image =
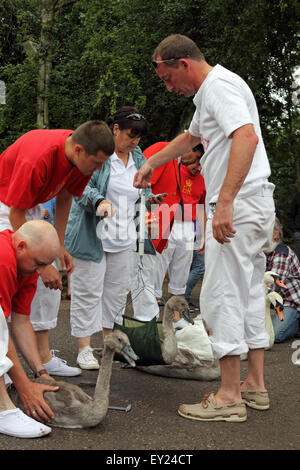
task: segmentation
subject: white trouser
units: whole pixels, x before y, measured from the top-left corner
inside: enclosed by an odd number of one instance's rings
[[[13,230],[9,218],[9,208],[7,205],[0,201],[0,231],[2,231],[8,229]],[[25,217],[27,221],[32,220],[42,219],[44,218],[45,210],[42,205],[43,204],[39,204],[30,209],[26,210]]]
[[[8,350],[9,332],[6,319],[3,312],[3,311],[0,305],[0,377],[4,375],[13,365],[12,361],[6,356]]]
[[[39,276],[37,284],[37,289],[31,305],[30,320],[35,331],[39,331],[52,329],[56,327],[61,297],[61,292],[58,288],[57,290],[46,288]],[[0,231],[7,229],[13,230],[9,220],[9,207],[0,201]],[[41,203],[26,211],[25,217],[27,221],[43,219],[45,211]],[[54,261],[53,265],[57,270],[57,266]]]
[[[194,223],[191,221],[185,221],[175,220],[168,240],[167,248],[157,257],[157,261],[155,275],[155,294],[158,299],[162,297],[163,282],[168,269],[169,277],[168,292],[175,295],[181,295],[185,293],[186,283],[188,278],[193,255],[194,235]]]
[[[55,328],[57,324],[57,320],[61,299],[61,293],[60,289],[50,289],[46,287],[39,276],[37,283],[37,289],[34,297],[32,301],[31,306],[30,320],[33,327],[34,331],[38,331],[49,330]],[[57,269],[55,261],[52,265]]]
[[[265,314],[263,281],[265,269],[265,256],[263,251],[269,244],[273,233],[274,219],[273,184],[269,189],[267,184],[259,192],[251,197],[234,200],[234,215],[233,226],[237,232],[230,243],[219,244],[212,236],[212,224],[213,210],[208,216],[206,228],[205,253],[205,265],[206,269],[200,297],[200,304],[201,314],[211,332],[210,338],[214,355],[218,359],[228,355],[239,355],[245,353],[250,349],[265,348],[269,343],[269,338],[265,328]]]
[[[73,257],[74,269],[70,277],[70,286],[71,296],[70,313],[71,335],[77,337],[83,337],[90,336],[102,329],[102,297],[103,283],[105,272],[101,263],[80,259]]]
[[[75,267],[70,279],[71,295],[71,332],[74,337],[84,337],[89,336],[105,328],[113,329],[114,323],[123,324],[122,313],[126,304],[127,296],[130,288],[133,271],[133,249],[132,248],[116,253],[104,252],[103,257],[100,263],[73,258]]]
[[[141,321],[149,321],[156,317],[158,318],[159,314],[159,309],[154,290],[154,273],[156,265],[156,255],[144,254],[141,260],[138,253],[134,253],[134,260],[135,258],[133,278],[131,289],[131,293],[134,315],[135,318]]]

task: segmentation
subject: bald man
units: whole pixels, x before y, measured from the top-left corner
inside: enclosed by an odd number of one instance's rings
[[[18,347],[24,358],[34,373],[39,376],[45,374],[46,378],[51,378],[44,369],[38,350],[34,332],[29,318],[31,302],[36,290],[37,279],[60,253],[60,242],[55,228],[47,222],[40,220],[34,220],[25,223],[14,233],[8,229],[0,232],[0,433],[23,438],[31,438],[38,437],[51,433],[51,428],[41,423],[44,421],[48,422],[55,416],[44,400],[43,393],[48,390],[56,391],[58,387],[51,387],[31,382],[26,375],[19,360],[15,347],[9,336],[6,319],[11,318],[11,331]],[[24,406],[26,412],[30,417],[26,416],[22,411],[14,406],[7,393],[3,375],[7,372],[16,387]]]
[[[65,229],[72,200],[72,196],[81,196],[94,171],[102,168],[102,165],[114,151],[114,142],[111,130],[103,121],[93,120],[81,124],[76,130],[64,129],[37,129],[26,133],[19,138],[0,155],[0,230],[10,229],[15,231],[25,222],[32,219],[41,219],[41,205],[55,197],[55,225],[61,242],[60,259],[61,269],[69,275],[74,268],[72,258],[64,247]],[[63,359],[55,357],[49,346],[49,330],[56,327],[62,287],[62,283],[59,271],[56,266],[50,265],[41,274],[31,312],[31,321],[36,334],[39,350],[45,367],[51,375],[70,376],[78,375],[82,372],[79,368],[69,367]]]

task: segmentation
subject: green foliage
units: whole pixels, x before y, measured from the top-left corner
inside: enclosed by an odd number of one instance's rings
[[[275,199],[283,215],[300,181],[300,170],[297,158],[298,154],[299,114],[293,95],[293,74],[299,62],[299,2],[295,0],[213,0],[209,2],[202,0],[93,0],[86,1],[47,0],[48,4],[55,6],[54,24],[47,29],[51,42],[51,50],[41,50],[41,0],[4,0],[0,6],[0,79],[7,83],[7,105],[0,105],[0,151],[21,134],[36,126],[38,61],[50,52],[52,63],[49,92],[46,97],[49,105],[50,124],[52,128],[74,128],[87,119],[105,119],[121,105],[130,104],[137,106],[149,120],[149,134],[141,142],[143,149],[157,140],[170,140],[187,127],[194,110],[193,100],[168,93],[151,66],[151,57],[154,49],[161,39],[172,33],[185,34],[195,40],[211,65],[219,63],[242,76],[250,86],[257,100],[264,139],[272,169],[272,179],[276,185]],[[23,44],[30,40],[37,48],[36,57],[26,55]]]

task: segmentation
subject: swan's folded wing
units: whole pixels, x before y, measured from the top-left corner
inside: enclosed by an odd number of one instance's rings
[[[194,325],[189,325],[175,333],[177,344],[179,350],[189,351],[197,360],[207,360],[209,361],[214,359],[211,344],[207,333],[202,320],[199,315],[194,319],[195,323]]]

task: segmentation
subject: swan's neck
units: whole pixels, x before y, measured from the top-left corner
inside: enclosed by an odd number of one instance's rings
[[[104,350],[102,358],[98,376],[96,385],[94,393],[94,400],[103,402],[109,398],[110,385],[110,381],[112,372],[112,366],[114,354],[114,351],[110,350],[111,349],[104,348]]]
[[[266,329],[269,335],[270,339],[270,343],[271,345],[274,341],[274,337],[275,335],[272,321],[271,316],[270,308],[270,304],[267,300],[265,307],[265,323]]]
[[[167,308],[165,312],[163,317],[163,321],[162,325],[164,338],[162,346],[162,354],[164,359],[166,363],[171,363],[174,359],[176,355],[177,351],[177,343],[173,326],[173,312]]]

